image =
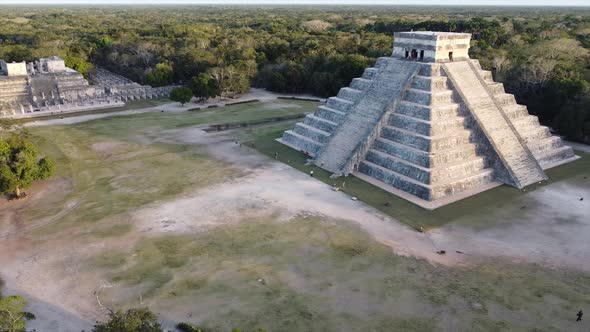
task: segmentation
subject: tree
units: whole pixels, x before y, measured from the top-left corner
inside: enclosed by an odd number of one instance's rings
[[[94,71],[94,67],[92,63],[89,62],[83,57],[72,55],[68,55],[64,57],[64,61],[66,66],[75,70],[82,74],[84,77],[88,77],[88,75]]]
[[[190,101],[193,96],[193,92],[189,88],[183,87],[178,87],[180,88],[175,88],[171,91],[170,95],[170,99],[177,102],[181,103],[182,107],[186,103]]]
[[[25,332],[26,321],[36,319],[33,314],[23,310],[27,303],[21,296],[9,296],[5,298],[0,298],[0,331],[5,332]]]
[[[121,311],[110,311],[109,316],[109,320],[105,322],[98,322],[94,325],[93,332],[163,332],[161,326],[157,320],[157,316],[147,308],[141,308],[137,309],[130,309],[125,312]]]
[[[147,74],[146,79],[149,84],[156,87],[168,85],[172,83],[173,75],[173,68],[170,64],[166,63],[158,63],[153,71]]]
[[[217,96],[219,94],[219,90],[214,79],[209,75],[205,73],[202,73],[197,76],[192,78],[190,85],[192,91],[195,97],[196,97],[200,100],[206,100],[213,97]]]
[[[193,324],[184,322],[180,322],[182,323],[177,324],[176,328],[180,331],[183,332],[205,332],[204,330],[198,327]]]
[[[30,186],[34,180],[39,180],[46,179],[53,173],[54,165],[51,159],[47,158],[38,159],[38,153],[34,145],[21,133],[16,133],[12,132],[6,137],[0,137],[0,194],[13,193],[16,198],[20,198],[22,194],[21,190]]]

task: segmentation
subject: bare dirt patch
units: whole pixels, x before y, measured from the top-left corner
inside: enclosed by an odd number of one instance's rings
[[[102,141],[104,142],[100,142],[94,143],[90,146],[94,151],[102,155],[109,155],[118,153],[123,151],[127,149],[129,145],[124,142],[116,141]]]

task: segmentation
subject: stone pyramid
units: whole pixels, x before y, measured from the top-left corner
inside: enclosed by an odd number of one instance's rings
[[[434,32],[399,32],[395,36],[393,57],[378,58],[374,68],[367,68],[361,78],[355,78],[349,87],[342,88],[337,97],[332,97],[292,130],[286,131],[278,141],[309,155],[314,164],[331,172],[337,177],[351,174],[426,208],[432,209],[504,183],[519,188],[548,179],[543,170],[577,159],[570,147],[564,145],[560,138],[550,134],[548,128],[540,125],[536,116],[529,115],[526,107],[516,103],[513,95],[506,94],[502,84],[493,81],[491,72],[482,70],[478,61],[467,57],[471,34]]]

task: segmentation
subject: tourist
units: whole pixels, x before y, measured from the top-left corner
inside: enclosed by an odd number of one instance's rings
[[[583,312],[581,309],[577,314],[577,320],[575,321],[580,321],[582,320]]]
[[[312,169],[309,174],[310,174],[311,177],[314,177],[314,173]]]
[[[274,155],[275,160],[278,160],[278,152],[275,152]]]

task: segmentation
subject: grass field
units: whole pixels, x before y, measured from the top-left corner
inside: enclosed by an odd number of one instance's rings
[[[226,180],[228,176],[238,176],[239,172],[224,164],[205,155],[198,145],[170,144],[155,142],[164,131],[208,123],[257,120],[272,116],[295,114],[313,110],[318,103],[302,101],[277,102],[251,103],[199,111],[166,113],[153,112],[124,116],[109,117],[66,126],[46,126],[29,128],[30,133],[39,144],[41,151],[55,160],[58,167],[54,177],[71,183],[71,191],[58,202],[54,201],[32,207],[26,210],[27,219],[32,220],[55,215],[67,205],[73,205],[72,210],[52,226],[39,229],[39,234],[58,230],[65,226],[90,224],[116,216],[110,223],[125,223],[124,212],[148,203],[177,195],[189,188],[196,189]],[[112,234],[112,230],[99,230],[96,234]]]
[[[278,160],[306,173],[313,170],[316,178],[328,184],[340,186],[345,181],[343,191],[376,208],[402,222],[416,228],[422,227],[428,229],[444,225],[452,221],[459,222],[465,220],[472,225],[480,224],[482,226],[493,224],[495,214],[490,212],[509,208],[505,213],[515,218],[522,213],[518,207],[511,206],[515,199],[522,197],[524,192],[509,186],[501,186],[451,204],[444,206],[433,211],[428,211],[390,193],[352,176],[346,178],[330,179],[330,173],[318,167],[305,165],[308,158],[303,154],[274,140],[281,137],[283,131],[291,128],[293,123],[284,123],[264,130],[249,131],[242,134],[244,140],[248,140],[246,144],[273,158],[275,153],[279,154]],[[576,151],[582,159],[547,171],[550,180],[542,184],[536,184],[526,188],[527,192],[561,181],[578,182],[587,175],[590,168],[590,155]]]
[[[106,252],[91,262],[93,268],[102,268],[115,287],[104,291],[103,302],[113,301],[128,307],[138,306],[138,294],[142,294],[142,303],[156,310],[170,312],[169,308],[177,308],[165,319],[190,321],[214,331],[229,331],[237,326],[245,330],[264,328],[270,331],[438,331],[442,329],[460,331],[556,331],[575,324],[572,318],[578,309],[590,305],[590,286],[587,282],[588,274],[545,269],[534,265],[518,265],[495,259],[472,267],[454,268],[433,265],[425,261],[396,255],[358,227],[342,220],[332,220],[311,216],[301,216],[287,223],[278,223],[271,220],[248,220],[237,226],[219,228],[194,235],[165,236],[145,239],[130,252]]]
[[[269,213],[262,217],[239,216],[222,227],[198,227],[203,215],[199,210],[184,222],[195,224],[191,231],[168,232],[165,228],[148,231],[134,223],[138,216],[145,216],[200,189],[228,183],[244,174],[237,167],[214,158],[203,146],[171,140],[175,133],[193,133],[192,127],[208,124],[248,121],[312,111],[318,103],[299,101],[273,101],[186,112],[156,112],[106,118],[65,126],[34,127],[29,129],[42,153],[54,158],[58,167],[52,183],[62,183],[44,200],[21,211],[24,225],[46,219],[55,221],[33,231],[21,246],[35,245],[16,254],[22,261],[5,258],[17,270],[19,281],[27,280],[31,289],[42,283],[48,283],[65,295],[61,298],[89,306],[88,312],[95,309],[97,297],[106,306],[118,308],[146,306],[158,313],[167,327],[181,321],[188,321],[215,331],[229,331],[236,326],[246,331],[262,328],[272,331],[576,331],[575,313],[582,308],[590,308],[590,274],[558,268],[552,269],[538,265],[512,262],[508,259],[473,256],[465,266],[446,266],[415,258],[398,255],[354,222],[306,213],[289,219]],[[498,210],[506,211],[506,223],[519,218],[519,202],[527,197],[520,191],[504,186],[430,212],[424,210],[353,177],[348,177],[344,191],[411,226],[438,227],[452,221],[476,227],[497,223]],[[306,173],[313,169],[317,179],[332,185],[328,172],[305,165],[305,156],[276,142],[282,131],[292,126],[295,120],[225,132],[231,146],[233,137],[271,157],[278,151],[280,161]],[[590,167],[590,156],[581,154],[582,160],[549,171],[550,184],[562,181],[579,182]],[[135,214],[149,204],[153,204],[146,214]]]

